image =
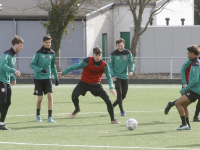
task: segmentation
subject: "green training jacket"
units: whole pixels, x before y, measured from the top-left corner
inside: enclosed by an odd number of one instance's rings
[[[35,56],[34,57],[31,62],[30,66],[34,71],[34,78],[37,79],[50,79],[51,77],[52,72],[56,80],[58,80],[58,78],[55,62],[55,53],[54,51],[50,49],[49,50],[45,49],[42,45],[42,48],[36,52]],[[45,73],[41,72],[42,69],[46,69],[47,73]]]
[[[16,53],[12,47],[9,50],[5,51],[0,60],[0,81],[7,84],[10,84],[10,80],[15,81],[16,79],[14,75],[12,74],[16,72],[17,71],[13,68],[15,64],[16,60],[15,53],[16,55]]]
[[[84,59],[78,63],[75,64],[70,66],[71,67],[66,68],[62,73],[64,75],[72,71],[73,70],[81,69],[87,66],[89,61],[89,57],[88,57]],[[114,89],[113,84],[113,82],[110,74],[110,70],[107,64],[105,64],[104,71],[104,72],[106,75],[109,85],[110,89]],[[99,67],[101,65],[102,61],[102,60],[98,62],[96,62],[93,60],[94,65],[97,67]]]
[[[198,57],[197,57],[192,60],[192,64],[189,76],[189,83],[186,87],[181,89],[180,92],[182,95],[186,90],[190,90],[200,95],[200,62]]]
[[[128,69],[128,65],[130,65],[130,72],[134,72],[134,64],[131,52],[130,51],[125,49],[121,52],[117,51],[119,50],[117,49],[113,51],[110,56],[109,61],[109,67],[111,71],[111,75],[112,77],[114,76],[120,79],[128,79],[128,73],[129,73]]]
[[[190,67],[188,71],[188,68],[191,64],[191,62],[189,58],[187,58],[183,65],[181,69],[181,76],[182,84],[187,84],[186,77],[188,80],[188,75],[190,71]],[[187,78],[186,76],[187,73]]]

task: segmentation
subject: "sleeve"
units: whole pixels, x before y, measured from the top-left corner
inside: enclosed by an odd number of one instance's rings
[[[111,77],[115,76],[114,73],[114,64],[113,57],[114,56],[110,55],[109,60],[109,66]]]
[[[16,81],[16,79],[14,75],[12,74],[10,77],[11,81]]]
[[[110,89],[114,89],[113,82],[110,74],[110,70],[108,65],[107,65],[104,67],[104,71],[106,75],[107,79],[107,80],[109,84]]]
[[[85,62],[84,59],[80,61],[80,62],[70,66],[71,67],[66,68],[62,73],[64,75],[72,71],[73,70],[81,69],[87,66],[89,64]]]
[[[41,72],[42,68],[37,67],[38,55],[37,53],[36,53],[31,62],[30,67],[32,69],[37,72]]]
[[[5,71],[7,72],[14,73],[17,71],[15,69],[8,66],[8,63],[10,58],[9,54],[3,54],[1,58],[0,68]]]
[[[56,80],[58,80],[57,69],[56,70],[55,59],[55,55],[54,53],[53,58],[51,62],[51,69],[54,76]]]
[[[130,71],[131,72],[133,73],[134,71],[134,65],[133,58],[131,53],[130,51],[129,59]]]
[[[197,84],[198,84],[199,76],[200,75],[199,66],[193,66],[191,67],[190,76],[193,76],[189,79],[191,79],[189,82],[189,83],[186,87],[181,89],[180,92],[182,94],[189,89]]]
[[[187,58],[183,65],[181,69],[181,76],[182,84],[187,84],[186,80],[185,73],[188,67],[190,66],[191,62],[189,59],[190,58]]]

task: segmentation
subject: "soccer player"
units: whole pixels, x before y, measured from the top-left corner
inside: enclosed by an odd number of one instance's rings
[[[16,59],[15,55],[22,50],[24,42],[24,41],[21,37],[17,36],[15,36],[12,40],[12,46],[9,50],[5,51],[0,60],[0,111],[1,115],[0,118],[0,130],[10,130],[10,129],[6,127],[4,123],[7,113],[8,109],[11,104],[11,96],[12,92],[11,91],[10,80],[12,81],[11,84],[14,85],[16,84],[16,79],[14,75],[13,74],[17,75],[15,76],[19,76],[22,74],[17,70],[16,70],[13,68],[15,64],[16,60]]]
[[[93,57],[88,57],[84,59],[80,62],[73,65],[69,67],[62,72],[58,72],[59,79],[60,78],[73,70],[84,68],[83,69],[81,80],[78,84],[73,91],[72,96],[72,100],[74,104],[75,108],[75,109],[70,116],[70,118],[74,118],[77,113],[81,111],[79,104],[79,96],[81,95],[85,96],[86,92],[89,91],[95,96],[98,96],[102,98],[106,104],[107,105],[107,109],[111,119],[111,123],[114,124],[119,124],[121,123],[114,119],[114,112],[112,104],[110,99],[107,93],[103,88],[101,84],[101,78],[103,73],[105,72],[107,79],[109,83],[110,91],[114,96],[116,96],[115,92],[113,89],[113,83],[110,75],[110,71],[108,66],[105,61],[104,62],[101,58],[102,54],[102,50],[98,47],[94,47],[93,52]]]
[[[53,92],[52,89],[51,74],[53,73],[53,74],[55,78],[55,86],[58,86],[59,82],[58,78],[57,73],[55,62],[55,52],[51,49],[51,37],[49,36],[44,36],[43,39],[43,45],[36,53],[30,65],[30,66],[34,71],[34,82],[35,86],[34,95],[38,95],[37,108],[36,116],[37,122],[42,122],[42,120],[40,114],[41,106],[43,98],[43,94],[46,95],[47,93],[48,103],[48,118],[47,122],[53,123],[55,122],[52,118],[53,99],[52,92]]]
[[[117,92],[117,100],[113,103],[113,107],[115,107],[118,103],[121,112],[121,116],[125,116],[126,115],[124,110],[123,107],[122,102],[125,98],[128,90],[128,80],[133,74],[134,68],[134,64],[131,52],[128,50],[124,49],[125,45],[125,40],[121,38],[116,41],[116,45],[117,49],[112,52],[109,59],[109,67],[111,71],[112,80],[115,82],[115,88]],[[128,72],[128,65],[130,65],[130,72]]]
[[[192,63],[189,58],[187,58],[183,65],[181,69],[181,74],[182,84],[182,88],[186,87],[188,85],[189,81],[189,75]],[[200,101],[199,99],[196,106],[196,110],[193,118],[193,122],[200,122],[200,119],[198,117],[200,110]],[[164,111],[165,114],[167,115],[169,111],[171,108],[171,107],[175,106],[175,104],[178,99],[174,101],[173,102],[169,101]],[[186,120],[188,119],[190,118],[186,118]]]
[[[176,102],[175,104],[177,108],[181,118],[182,122],[182,125],[176,130],[189,130],[191,129],[189,121],[190,120],[185,118],[189,118],[189,113],[187,107],[187,106],[196,101],[196,99],[199,99],[200,95],[200,61],[197,56],[198,56],[200,52],[200,48],[198,46],[194,45],[192,46],[190,46],[187,48],[188,52],[188,57],[192,62],[192,64],[189,76],[189,84],[185,87],[180,90],[180,93],[183,94]]]

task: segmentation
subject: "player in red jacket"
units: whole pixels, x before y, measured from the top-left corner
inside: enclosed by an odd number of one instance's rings
[[[83,68],[83,70],[81,80],[75,88],[73,92],[72,93],[72,100],[74,104],[75,108],[75,109],[70,116],[70,118],[74,118],[77,113],[81,111],[79,104],[79,96],[81,95],[85,96],[86,92],[89,91],[95,96],[98,96],[102,98],[106,104],[107,105],[107,109],[111,119],[111,123],[114,124],[122,124],[116,120],[115,121],[113,106],[109,97],[107,93],[103,88],[101,84],[101,82],[102,74],[105,73],[109,84],[110,90],[111,93],[115,96],[117,95],[116,94],[113,87],[113,82],[110,74],[110,70],[106,62],[101,59],[102,53],[102,52],[101,48],[97,47],[96,46],[93,50],[93,57],[88,57],[84,59],[80,62],[69,67],[62,72],[58,72],[58,76],[60,79],[63,75],[75,70]]]

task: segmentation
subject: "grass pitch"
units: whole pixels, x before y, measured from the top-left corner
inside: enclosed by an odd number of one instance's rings
[[[108,149],[134,149],[138,150],[153,149],[158,149],[162,150],[166,149],[175,150],[200,149],[199,139],[200,133],[199,123],[192,122],[196,103],[189,106],[192,131],[175,131],[181,123],[181,120],[175,107],[171,109],[168,115],[164,115],[164,109],[168,101],[172,101],[180,97],[180,93],[181,85],[129,85],[129,90],[126,98],[123,103],[124,109],[126,113],[126,117],[121,117],[118,105],[115,108],[115,118],[123,124],[117,125],[110,124],[110,118],[108,114],[106,104],[98,97],[94,97],[89,91],[85,97],[80,96],[80,102],[81,112],[77,114],[74,119],[69,119],[69,116],[74,109],[74,106],[71,100],[71,94],[75,86],[76,85],[60,85],[57,87],[53,87],[53,97],[54,101],[53,114],[53,118],[57,123],[47,123],[47,117],[48,113],[47,106],[47,97],[45,96],[42,104],[41,115],[43,122],[41,123],[37,123],[35,114],[37,97],[33,95],[34,85],[17,85],[12,87],[12,103],[9,109],[5,122],[8,127],[12,129],[11,131],[0,131],[0,150],[14,149],[27,150],[41,149],[46,150],[53,149],[66,150],[81,149],[90,150],[97,149],[101,150]],[[136,130],[130,131],[126,129],[125,122],[130,118],[135,118],[138,122],[138,126]],[[112,103],[117,99],[109,93]],[[103,85],[107,92],[108,90],[108,85]]]

